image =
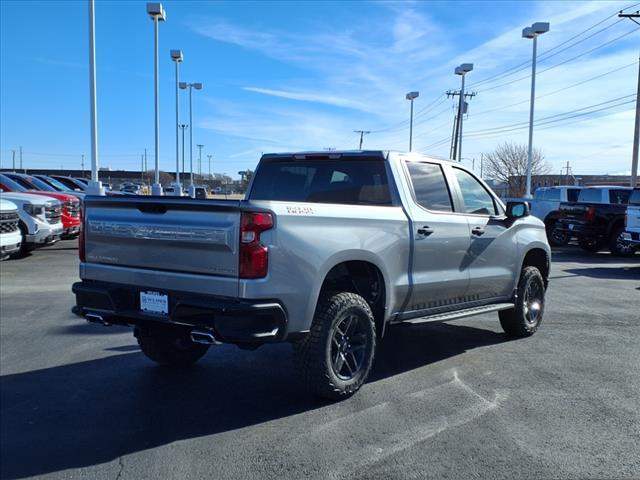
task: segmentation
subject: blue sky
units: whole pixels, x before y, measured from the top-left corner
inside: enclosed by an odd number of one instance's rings
[[[534,141],[557,172],[569,160],[575,173],[621,173],[629,170],[630,163],[640,27],[627,20],[618,21],[614,14],[634,2],[164,2],[168,20],[160,25],[161,169],[171,170],[175,164],[175,133],[174,66],[169,57],[169,49],[182,48],[186,60],[181,67],[181,80],[204,83],[204,90],[194,93],[194,144],[205,144],[203,155],[213,154],[212,171],[236,175],[237,171],[254,167],[261,152],[357,147],[356,128],[373,131],[364,140],[364,147],[407,150],[409,105],[404,93],[417,89],[421,96],[415,101],[414,150],[448,157],[454,103],[442,95],[446,90],[459,88],[459,78],[452,73],[455,66],[466,61],[476,64],[466,83],[479,94],[471,100],[465,124],[464,161],[470,163],[505,140],[526,144],[528,111],[531,41],[520,38],[521,28],[536,21],[550,21],[551,31],[539,38],[540,61],[537,88],[536,118],[548,123],[536,130]],[[79,168],[82,153],[89,165],[88,62],[88,13],[86,1],[1,2],[0,165],[10,167],[12,150],[22,146],[25,167]],[[96,15],[99,145],[101,167],[139,169],[141,153],[147,148],[151,166],[153,155],[153,30],[143,2],[96,1]],[[188,123],[187,96],[182,96],[181,122]],[[602,21],[599,25],[573,40],[569,39]],[[514,75],[491,79],[506,70]]]

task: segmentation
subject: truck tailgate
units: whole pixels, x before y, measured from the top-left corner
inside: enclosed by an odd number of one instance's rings
[[[237,278],[238,272],[240,210],[238,201],[199,200],[177,197],[88,197],[85,201],[85,248],[86,262],[105,265],[181,273]]]

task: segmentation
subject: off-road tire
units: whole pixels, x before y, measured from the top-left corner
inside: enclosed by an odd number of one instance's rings
[[[318,304],[309,334],[303,339],[294,344],[294,357],[297,370],[304,387],[311,394],[332,400],[339,400],[347,398],[357,392],[367,378],[374,360],[376,345],[376,331],[374,318],[370,306],[361,296],[349,292],[324,294]],[[332,349],[340,348],[334,343],[335,337],[341,335],[338,327],[344,328],[345,322],[352,317],[357,316],[358,338],[362,338],[363,351],[359,367],[351,378],[341,378],[340,372],[336,373],[334,368],[336,364],[332,355]],[[351,370],[351,365],[359,365],[350,361],[348,369]]]
[[[627,257],[632,256],[635,252],[635,248],[631,245],[624,247],[619,241],[622,234],[625,230],[623,226],[619,226],[613,230],[609,238],[609,248],[611,253],[616,256],[623,257]]]
[[[142,351],[148,358],[157,363],[164,366],[185,367],[193,365],[196,362],[207,352],[209,345],[193,343],[186,332],[175,333],[158,329],[138,328],[134,329],[134,334]]]
[[[522,269],[517,289],[517,296],[515,300],[515,308],[498,312],[501,326],[506,334],[513,337],[527,337],[533,335],[539,327],[543,317],[544,309],[545,286],[543,277],[538,269],[532,266],[527,266]],[[539,290],[540,300],[538,313],[534,322],[530,321],[530,317],[527,316],[530,306],[526,303],[528,302],[527,291],[534,285]]]
[[[593,237],[583,237],[581,236],[578,240],[579,246],[584,250],[590,253],[596,253],[602,249],[603,245],[602,241]]]

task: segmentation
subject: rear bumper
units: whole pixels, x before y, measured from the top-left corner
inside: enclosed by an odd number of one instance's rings
[[[561,220],[556,223],[555,229],[556,228],[559,230],[564,231],[577,236],[584,236],[593,237],[606,236],[606,232],[596,226],[579,221]]]
[[[258,344],[283,341],[287,334],[287,316],[283,307],[276,301],[255,301],[234,299],[209,295],[192,294],[175,291],[160,291],[168,296],[169,315],[148,313],[140,310],[140,292],[157,289],[102,282],[84,281],[73,284],[72,290],[76,297],[76,305],[72,312],[84,317],[88,314],[99,315],[106,323],[142,326],[160,325],[187,328],[203,328],[213,330],[216,339],[221,342],[243,344]]]

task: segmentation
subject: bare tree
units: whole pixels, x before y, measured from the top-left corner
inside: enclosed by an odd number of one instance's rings
[[[526,190],[526,181],[528,150],[527,146],[508,142],[500,145],[492,152],[484,154],[484,168],[485,176],[490,177],[497,181],[508,185],[509,193],[508,195],[512,197],[519,197],[523,196]],[[548,163],[544,160],[544,154],[539,150],[534,148],[532,163],[532,183],[535,176],[544,175],[551,172],[551,168]]]

